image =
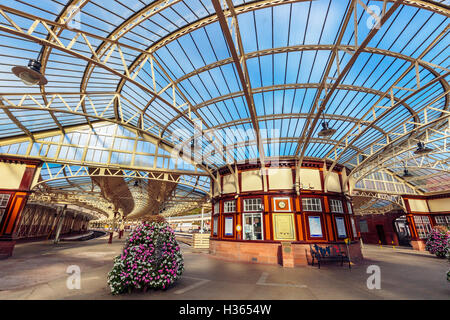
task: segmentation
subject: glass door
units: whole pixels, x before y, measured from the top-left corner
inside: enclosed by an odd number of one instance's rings
[[[246,213],[248,214],[244,214],[244,240],[263,240],[263,236],[262,232],[263,228],[262,219],[262,214],[260,213]]]

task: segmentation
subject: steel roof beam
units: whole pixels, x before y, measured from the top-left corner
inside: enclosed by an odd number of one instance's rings
[[[226,0],[228,8],[231,14],[232,22],[232,26],[237,44],[236,46],[223,10],[219,1],[217,0],[211,0],[217,15],[222,32],[232,56],[234,63],[244,94],[248,110],[252,120],[253,130],[254,128],[257,142],[257,150],[258,150],[262,168],[265,168],[265,154],[260,131],[259,124],[257,120],[257,115],[250,82],[249,75],[245,58],[243,46],[238,23],[237,16],[233,3],[229,0]],[[262,184],[266,187],[266,182]],[[262,176],[264,176],[264,172],[262,172]],[[261,179],[265,182],[264,178]]]
[[[358,132],[358,133],[355,137],[349,144],[352,144],[356,141],[374,124],[385,117],[388,114],[397,108],[401,104],[391,102],[391,106],[386,108],[378,105],[382,100],[382,99],[390,94],[393,94],[393,91],[396,86],[402,79],[408,75],[411,70],[416,66],[412,63],[385,93],[361,119],[362,120],[376,112],[376,109],[384,108],[384,111],[372,121],[370,125]],[[402,101],[407,101],[407,100],[436,82],[436,80],[445,79],[450,73],[448,70],[444,75],[440,75],[440,76],[427,83],[426,85],[422,85],[418,82],[418,88],[404,98],[403,97]],[[425,50],[418,56],[417,60],[422,59],[434,46],[447,32],[450,28],[450,26],[448,25]],[[346,135],[340,139],[343,141],[356,129],[357,125],[356,125],[351,129],[350,129]],[[345,151],[345,149],[334,161],[331,167],[331,169],[336,165]],[[447,92],[450,88],[446,87],[443,92]],[[326,155],[328,156],[335,150],[332,150]],[[446,105],[449,101],[446,97]],[[447,105],[445,107],[446,110]]]
[[[355,63],[359,56],[375,36],[379,30],[398,8],[402,4],[403,0],[397,0],[385,13],[381,18],[378,23],[369,33],[358,47],[358,49],[354,52],[349,61],[338,73],[337,77],[332,84],[331,88],[326,87],[328,75],[332,66],[336,62],[339,67],[339,62],[337,59],[337,46],[339,46],[347,28],[347,26],[353,11],[356,10],[356,1],[352,1],[352,5],[347,14],[338,39],[336,43],[336,47],[333,53],[323,79],[322,86],[318,93],[311,109],[311,119],[314,114],[316,115],[312,121],[308,121],[304,128],[302,136],[299,141],[296,153],[299,157],[298,163],[300,167],[310,140],[322,113],[325,109],[334,92]],[[321,94],[324,89],[325,91],[325,97],[321,99]],[[355,40],[358,41],[356,35],[356,28],[355,31]],[[332,172],[332,166],[329,171]],[[317,112],[314,110],[318,107]]]
[[[387,136],[386,143],[381,143],[381,141],[384,137],[379,138],[374,140],[368,148],[371,150],[369,154],[364,153],[364,155],[368,155],[366,159],[362,161],[357,160],[357,166],[353,168],[352,173],[354,173],[364,166],[368,164],[376,157],[380,155],[387,149],[395,146],[396,142],[400,141],[399,145],[401,146],[405,137],[413,135],[419,136],[422,130],[426,131],[436,126],[442,125],[450,116],[450,112],[442,109],[442,115],[441,117],[428,120],[427,111],[435,111],[431,106],[442,98],[443,95],[447,96],[450,90],[435,98],[415,113],[416,117],[423,112],[423,122],[415,123],[416,127],[410,130],[407,129],[407,125],[411,124],[411,120],[407,119],[401,122],[392,128],[390,133]],[[376,150],[377,151],[372,150],[374,145],[383,147]],[[396,132],[396,130],[403,128],[403,132]],[[350,161],[356,157],[354,156],[347,161]],[[391,134],[394,138],[390,138]],[[373,123],[369,123],[373,126]],[[350,143],[346,144],[350,146]]]
[[[218,21],[218,16],[215,14],[193,22],[192,23],[173,32],[162,38],[157,42],[148,47],[146,51],[152,53],[163,47],[182,36],[209,25]],[[234,7],[237,15],[253,11],[285,4],[311,1],[309,0],[266,0],[262,1],[253,1]],[[450,16],[450,7],[442,3],[431,3],[430,1],[418,0],[404,0],[404,4],[433,12],[441,15]],[[144,56],[142,53],[128,68],[132,71],[139,67],[140,62]],[[122,90],[125,80],[122,80],[118,87],[118,93]],[[224,14],[227,18],[231,16],[230,10],[225,10]],[[393,2],[396,0],[387,0],[387,2]]]
[[[287,84],[255,88],[251,89],[253,94],[262,93],[273,91],[284,90],[291,90],[313,88],[319,88],[321,84],[317,83],[297,83],[295,84]],[[243,91],[240,91],[217,97],[199,104],[193,107],[195,111],[210,105],[243,96],[244,95]],[[342,84],[337,87],[337,90],[341,90],[354,91],[372,94],[381,96],[384,92],[365,87]],[[164,128],[161,135],[164,136],[164,132],[176,121],[181,117],[177,116],[170,120]],[[407,104],[403,102],[403,106],[413,115],[415,114],[414,110]],[[401,101],[400,98],[394,97],[394,101],[398,102]],[[416,117],[414,121],[420,122],[420,119]],[[241,121],[241,119],[235,121]],[[379,127],[377,130],[381,130]],[[227,124],[233,122],[228,122]]]

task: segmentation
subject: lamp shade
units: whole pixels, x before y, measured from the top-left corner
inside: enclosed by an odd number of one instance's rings
[[[321,137],[329,137],[333,136],[336,132],[336,130],[331,128],[330,129],[328,122],[323,122],[322,125],[322,130],[317,134]]]
[[[409,173],[408,169],[404,169],[404,173],[403,177],[406,178],[412,177],[413,175]]]
[[[433,151],[433,149],[431,148],[426,147],[424,143],[423,142],[419,142],[417,145],[418,147],[416,151],[413,153],[418,154],[425,154],[429,153]]]
[[[29,62],[27,67],[23,66],[16,66],[12,68],[12,72],[19,78],[21,79],[24,84],[28,86],[39,85],[47,85],[48,81],[45,76],[41,74],[40,70],[41,68],[41,63],[38,61],[33,59],[29,61]]]

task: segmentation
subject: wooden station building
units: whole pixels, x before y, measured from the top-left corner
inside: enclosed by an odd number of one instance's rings
[[[347,250],[345,240],[350,240],[349,248],[352,259],[357,260],[362,258],[357,228],[350,196],[350,183],[345,184],[347,168],[336,166],[325,183],[325,174],[324,161],[304,161],[300,172],[296,172],[295,160],[283,160],[276,163],[267,163],[265,168],[261,168],[259,163],[253,164],[237,164],[232,174],[227,167],[218,170],[220,185],[215,181],[213,185],[213,204],[210,252],[224,259],[291,266],[306,265],[310,259],[310,245],[337,246],[342,250]],[[286,246],[292,250],[281,250]],[[296,186],[296,176],[300,180]]]

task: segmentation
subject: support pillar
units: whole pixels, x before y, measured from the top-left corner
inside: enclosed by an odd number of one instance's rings
[[[59,243],[59,239],[61,231],[66,214],[66,210],[67,206],[66,204],[63,208],[59,208],[60,211],[61,209],[60,218],[58,224],[58,225],[54,241],[54,244],[58,244]]]
[[[202,233],[203,235],[204,231],[204,209],[205,211],[204,207],[202,207],[201,216],[201,228],[200,233]]]
[[[109,238],[108,244],[112,244],[113,235],[116,225],[116,217],[118,213],[117,211],[113,213],[115,214],[114,215],[113,222]]]
[[[120,240],[123,236],[124,232],[124,223],[125,223],[123,219],[123,217],[120,223],[119,232],[119,238]]]
[[[74,228],[76,225],[77,213],[74,213],[71,224],[69,231],[69,233],[72,233]]]

